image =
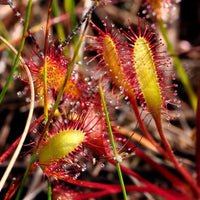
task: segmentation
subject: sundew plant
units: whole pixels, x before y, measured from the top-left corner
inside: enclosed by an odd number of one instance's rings
[[[24,1],[0,0],[0,52],[1,56],[0,67],[1,88],[0,99],[0,139],[1,152],[0,161],[1,170],[0,191],[0,198],[5,200],[14,199],[49,199],[60,200],[73,199],[77,200],[88,199],[147,199],[192,200],[200,199],[200,127],[199,123],[200,111],[198,81],[193,81],[185,66],[184,61],[194,66],[199,60],[199,47],[187,38],[187,33],[182,41],[177,23],[184,23],[178,9],[183,8],[186,2],[163,0],[109,0],[90,0],[76,1],[72,0]],[[194,75],[199,74],[199,69]]]

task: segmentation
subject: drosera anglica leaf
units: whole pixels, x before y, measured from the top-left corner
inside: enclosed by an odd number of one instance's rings
[[[47,59],[46,66],[47,64],[47,78],[48,100],[48,107],[50,110],[55,102],[56,96],[59,92],[66,75],[66,72],[69,66],[70,59],[64,56],[61,51],[56,51],[57,47],[55,44],[51,43],[48,50]],[[73,102],[82,99],[86,97],[82,94],[87,91],[88,91],[89,87],[87,80],[83,75],[79,76],[78,64],[73,71],[64,89],[64,92],[62,100],[59,105],[59,106],[63,108],[63,104],[65,100]],[[43,77],[44,61],[44,57],[37,54],[34,50],[31,57],[27,62],[27,66],[28,64],[30,70],[33,77],[37,100],[40,106],[44,106],[43,89]],[[21,76],[23,80],[26,81],[26,77]],[[57,109],[55,115],[57,115],[60,113]]]
[[[87,37],[93,41],[95,41],[90,43],[91,44],[84,49],[87,51],[92,51],[97,53],[97,55],[91,58],[85,57],[85,59],[89,59],[88,60],[87,64],[89,65],[93,60],[97,60],[98,64],[94,67],[97,71],[95,75],[99,72],[103,73],[106,72],[107,76],[108,74],[110,80],[114,83],[114,85],[120,89],[122,93],[123,93],[130,98],[134,98],[134,91],[130,84],[126,75],[126,69],[124,65],[126,57],[123,50],[124,48],[122,44],[121,45],[121,40],[123,40],[119,30],[115,31],[114,29],[114,25],[109,26],[106,17],[105,21],[102,21],[105,30],[103,31],[92,22],[91,21],[91,25],[93,29],[98,31],[98,35],[96,36],[89,36]]]
[[[43,139],[38,155],[39,159],[38,163],[48,177],[54,176],[62,178],[64,176],[77,177],[81,171],[85,171],[87,167],[87,162],[91,162],[96,154],[96,152],[89,147],[104,148],[98,145],[102,143],[98,141],[104,139],[104,136],[99,138],[99,134],[95,135],[95,129],[99,128],[98,123],[100,116],[97,114],[93,115],[93,118],[90,118],[90,113],[88,108],[82,109],[81,105],[75,108],[71,106],[67,114],[55,117],[51,124],[51,128],[49,128],[47,136]],[[87,150],[90,149],[90,151]]]
[[[138,37],[135,42],[133,53],[134,65],[139,85],[140,85],[141,91],[144,97],[145,102],[149,111],[152,115],[154,117],[160,117],[161,115],[162,100],[161,93],[159,85],[159,82],[153,57],[150,47],[148,43],[143,37]]]
[[[175,97],[177,92],[172,88],[177,86],[171,83],[174,75],[169,69],[170,63],[170,59],[167,57],[165,52],[160,48],[163,46],[162,42],[157,39],[156,32],[154,27],[150,28],[144,24],[144,31],[141,30],[141,20],[139,17],[138,34],[136,34],[131,26],[129,26],[129,31],[123,33],[127,38],[129,42],[129,48],[128,46],[130,60],[131,64],[130,67],[130,71],[133,71],[133,73],[129,75],[129,80],[134,83],[135,92],[140,101],[143,108],[148,110],[154,118],[161,120],[161,114],[165,114],[169,118],[169,112],[168,107],[167,109],[168,104],[176,105],[177,101]]]
[[[85,139],[85,135],[82,131],[78,130],[63,130],[47,141],[43,147],[41,149],[39,155],[39,162],[41,167],[45,166],[45,164],[51,164],[51,162],[55,162],[55,161],[64,157],[75,150],[84,140]]]
[[[87,144],[87,135],[90,131],[84,123],[85,117],[85,111],[83,110],[79,112],[74,110],[70,112],[66,115],[62,115],[60,118],[55,117],[55,122],[51,122],[51,127],[48,131],[48,135],[43,139],[38,155],[39,159],[38,163],[43,170],[47,177],[51,177],[55,176],[58,177],[62,177],[63,175],[73,177],[77,177],[82,170],[83,172],[86,167],[86,163],[88,160],[92,160],[92,158],[84,149]]]

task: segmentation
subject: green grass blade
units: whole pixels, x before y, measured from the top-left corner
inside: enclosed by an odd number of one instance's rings
[[[20,186],[16,197],[15,200],[20,200],[21,198],[20,199],[22,191],[27,178],[31,167],[36,157],[36,154],[33,154],[29,163],[28,167],[26,168],[29,170],[26,170],[24,175]]]
[[[56,27],[57,34],[58,32],[58,36],[63,42],[66,38],[65,37],[64,27],[63,29],[62,23],[58,23],[54,26]],[[54,17],[58,17],[60,15],[59,8],[57,0],[53,0],[52,12]]]
[[[70,22],[71,28],[70,32],[71,31],[76,27],[76,21],[75,6],[75,1],[73,0],[64,0],[64,8],[65,12],[70,14]],[[76,34],[73,38],[73,42],[76,43],[77,39],[77,38]]]
[[[64,0],[64,6],[65,12],[70,14],[71,28],[72,31],[74,29],[76,25],[76,21],[75,8],[75,1],[73,0]]]
[[[112,148],[113,148],[114,155],[116,158],[118,154],[116,148],[114,140],[114,137],[112,131],[111,124],[109,118],[109,116],[105,100],[102,87],[101,84],[101,78],[100,76],[99,84],[99,88],[101,99],[103,106],[106,119],[108,127],[108,129],[111,141]],[[124,198],[124,200],[127,200],[127,196],[125,187],[123,178],[119,162],[116,159],[116,165],[119,178],[123,194]]]
[[[48,200],[52,200],[52,192],[50,179],[47,180],[48,184]]]
[[[160,20],[158,21],[160,30],[167,45],[167,48],[169,52],[172,56],[176,70],[185,89],[188,95],[188,97],[192,106],[195,111],[197,107],[197,97],[188,78],[187,75],[187,74],[184,69],[178,56],[175,55],[176,53],[170,41],[169,40],[166,29],[162,20]]]
[[[9,36],[5,27],[1,20],[0,21],[0,33],[5,39],[9,41]],[[15,54],[11,51],[8,49],[6,49],[6,51],[9,57],[12,62],[14,61]],[[1,41],[0,44],[3,44]]]
[[[27,10],[25,21],[23,32],[23,33],[20,45],[17,56],[16,57],[12,68],[8,78],[4,87],[0,95],[0,103],[1,103],[4,97],[10,83],[12,79],[17,66],[19,61],[20,56],[24,46],[26,33],[27,33],[28,27],[30,16],[32,4],[32,0],[29,0]]]

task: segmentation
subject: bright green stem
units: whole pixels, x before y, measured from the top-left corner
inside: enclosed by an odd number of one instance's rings
[[[20,198],[24,185],[29,173],[31,167],[36,157],[36,154],[33,154],[30,161],[28,166],[23,177],[22,181],[20,186],[15,200],[19,200],[22,198]]]
[[[52,195],[51,184],[50,179],[47,180],[48,184],[48,200],[52,200]]]
[[[101,99],[103,106],[106,119],[108,127],[108,129],[110,137],[113,150],[115,158],[116,156],[117,158],[118,153],[117,152],[114,140],[114,137],[112,131],[111,124],[110,122],[108,113],[106,104],[104,96],[103,91],[101,84],[101,78],[100,76],[99,84],[99,88]],[[119,178],[123,194],[125,200],[127,200],[127,196],[125,187],[123,178],[119,162],[116,159],[116,165]]]
[[[45,60],[43,74],[44,91],[43,94],[44,92],[44,108],[45,122],[47,121],[48,117],[48,98],[47,94],[48,96],[47,87],[47,56],[45,56]]]
[[[55,25],[56,29],[56,30],[58,34],[58,36],[62,41],[66,39],[65,37],[65,33],[63,27],[61,23],[58,23]],[[58,17],[60,14],[58,5],[57,0],[53,0],[52,12],[54,17]]]
[[[183,85],[184,86],[191,104],[194,110],[196,110],[197,106],[197,98],[195,92],[194,92],[190,82],[184,69],[178,56],[176,56],[176,53],[170,41],[169,41],[166,29],[164,26],[164,22],[160,19],[158,22],[159,24],[160,30],[166,43],[167,47],[167,48],[169,52],[172,56],[175,67],[178,74]]]
[[[72,71],[77,57],[80,49],[80,47],[82,43],[85,36],[86,29],[88,25],[88,23],[86,23],[85,28],[81,36],[77,46],[75,50],[74,55],[69,65],[69,67],[66,73],[66,76],[61,88],[54,105],[49,116],[45,126],[41,134],[41,136],[38,142],[38,144],[34,151],[28,166],[27,168],[21,184],[18,192],[16,200],[20,200],[20,196],[22,191],[27,177],[32,165],[34,162],[39,149],[42,141],[46,133],[51,121],[58,106],[62,96],[64,92],[64,89],[70,76]]]
[[[8,78],[4,87],[0,95],[0,103],[1,103],[4,97],[10,83],[12,79],[18,63],[19,61],[19,59],[21,55],[21,53],[23,49],[25,41],[25,37],[27,32],[30,16],[32,4],[32,0],[29,0],[27,10],[26,16],[25,18],[25,22],[24,26],[23,33],[20,45],[17,56],[16,57],[12,68]]]

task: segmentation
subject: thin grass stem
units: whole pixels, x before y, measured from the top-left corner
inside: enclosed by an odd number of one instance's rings
[[[164,25],[164,23],[161,19],[159,20],[158,21],[160,30],[166,43],[167,47],[167,48],[169,52],[172,56],[175,67],[178,74],[183,85],[184,86],[191,104],[194,110],[196,110],[197,106],[197,97],[188,78],[187,74],[184,69],[178,56],[176,56],[176,53],[170,41],[169,40],[166,29]]]
[[[27,119],[25,127],[18,145],[15,151],[7,168],[0,182],[0,191],[1,191],[9,174],[12,169],[17,158],[21,150],[23,144],[28,133],[31,122],[32,117],[34,109],[35,95],[33,81],[31,74],[28,67],[25,63],[25,61],[21,58],[23,57],[19,57],[20,62],[22,63],[27,74],[30,86],[31,93],[31,97],[29,113]],[[17,54],[17,50],[13,49],[15,48],[9,44],[5,39],[0,36],[0,40],[6,44],[11,50],[13,53]],[[29,1],[30,4],[32,3],[33,2]]]
[[[51,183],[50,179],[47,179],[48,187],[47,185],[48,189],[48,193],[47,191],[48,195],[47,193],[48,199],[48,200],[52,200],[52,194]]]
[[[27,9],[25,20],[23,32],[21,41],[19,49],[16,57],[12,68],[10,72],[9,76],[3,89],[0,95],[0,103],[1,103],[4,97],[10,83],[12,79],[17,66],[19,61],[19,59],[21,55],[21,53],[23,49],[25,41],[27,30],[28,32],[28,27],[31,11],[32,4],[32,0],[29,0],[28,4]]]
[[[64,0],[64,8],[65,12],[70,14],[70,22],[71,28],[70,32],[71,31],[76,27],[76,22],[75,7],[75,1],[73,0]],[[73,38],[73,39],[74,44],[77,40],[77,38],[75,35]]]
[[[51,15],[52,7],[53,0],[50,0],[48,12],[46,27],[45,41],[44,52],[44,61],[43,76],[44,92],[43,90],[44,96],[44,107],[45,121],[49,120],[48,119],[48,95],[47,86],[48,88],[47,81],[47,64],[48,60],[46,59],[48,59],[47,54],[48,56],[48,41],[49,33],[50,23],[50,19]]]
[[[0,19],[0,31],[2,36],[8,41],[9,41],[9,36],[5,27],[2,21]],[[8,55],[12,62],[14,61],[15,54],[11,51],[8,49],[6,49],[6,51]],[[0,47],[2,44],[6,46],[4,47],[7,48],[7,47],[4,43],[0,42]]]
[[[100,91],[101,100],[103,105],[105,116],[107,122],[108,128],[109,133],[112,147],[113,148],[114,156],[117,158],[118,153],[117,152],[115,144],[114,137],[112,131],[111,125],[108,112],[104,96],[102,87],[101,83],[102,77],[100,77],[99,82],[99,93]],[[121,170],[120,165],[117,159],[116,160],[116,165],[119,178],[123,194],[125,200],[127,200],[127,195],[125,187],[123,178]]]
[[[60,23],[58,23],[55,25],[57,33],[58,33],[58,37],[63,41],[66,39],[65,34],[64,27],[63,29],[62,23],[58,22]],[[52,11],[54,17],[56,17],[60,16],[59,8],[57,0],[53,0]]]
[[[17,195],[15,199],[15,200],[19,200],[22,198],[20,197],[25,183],[27,178],[32,165],[34,162],[37,154],[35,152],[31,157],[29,164],[26,171],[25,171],[21,184],[17,193]]]

